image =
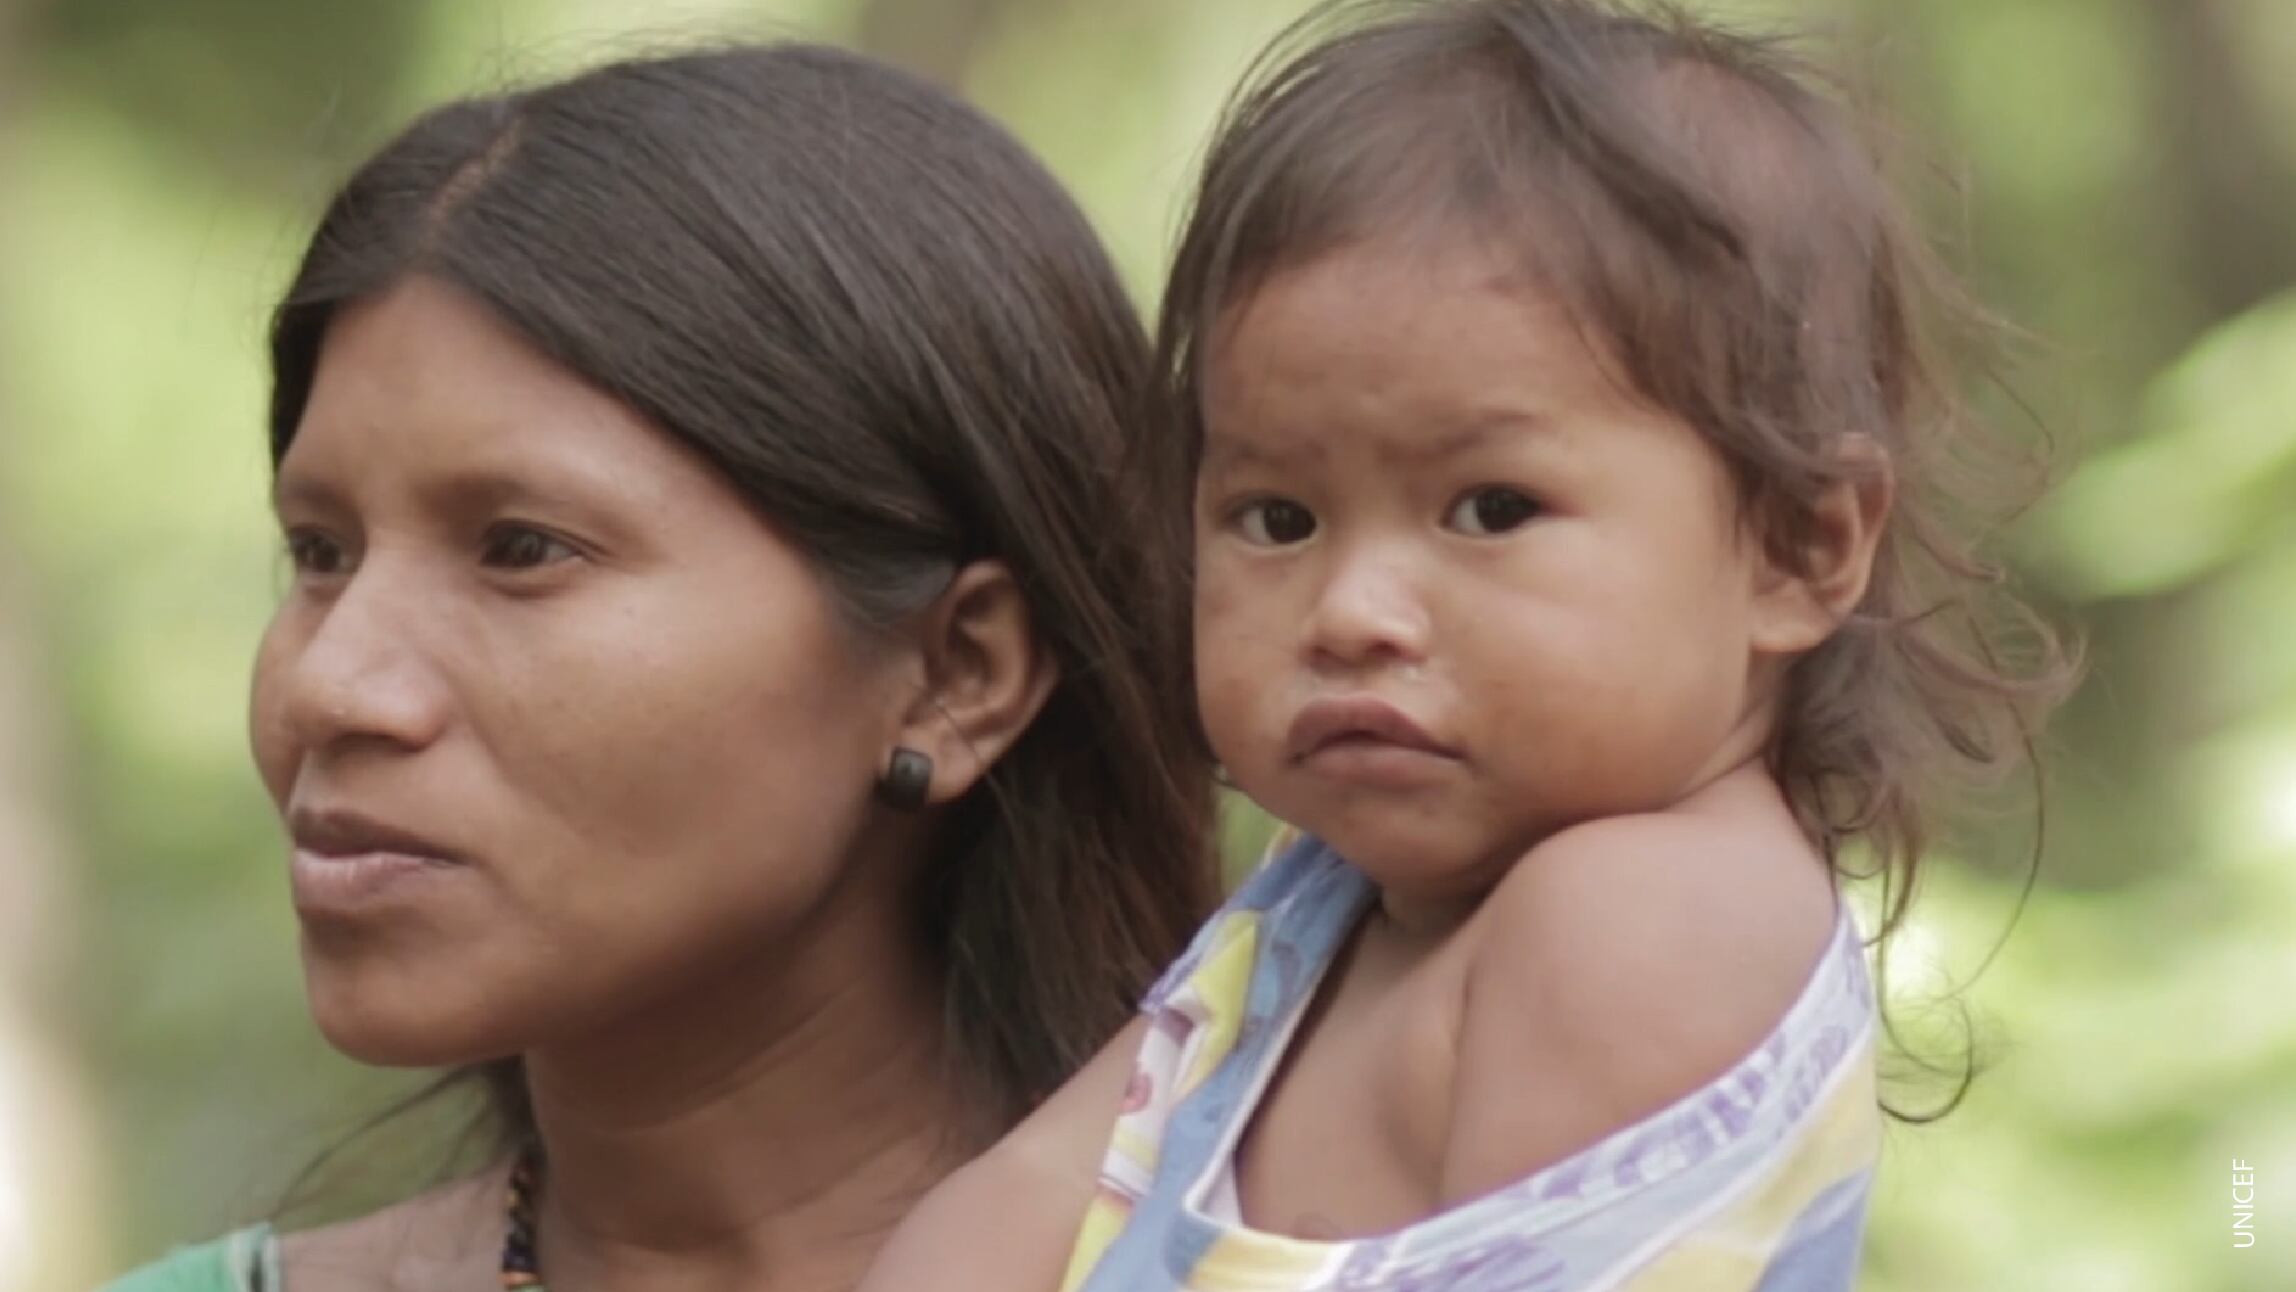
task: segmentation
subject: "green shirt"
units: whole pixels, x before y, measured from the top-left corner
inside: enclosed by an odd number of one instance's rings
[[[278,1244],[268,1224],[257,1224],[204,1244],[178,1248],[160,1260],[128,1274],[106,1286],[101,1292],[281,1292]]]

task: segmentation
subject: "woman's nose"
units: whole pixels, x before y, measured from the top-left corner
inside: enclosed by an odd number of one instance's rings
[[[402,580],[394,584],[390,569],[368,562],[328,602],[316,609],[316,626],[283,661],[284,717],[308,752],[359,740],[419,749],[435,740],[448,722],[449,694],[437,668],[419,640],[425,619],[420,596]]]

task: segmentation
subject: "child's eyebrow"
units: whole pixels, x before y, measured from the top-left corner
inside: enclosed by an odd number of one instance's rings
[[[1461,456],[1500,440],[1524,437],[1547,441],[1558,436],[1557,424],[1542,415],[1519,408],[1480,409],[1463,417],[1420,425],[1380,436],[1373,453],[1391,463],[1418,465]],[[1201,465],[1207,471],[1247,466],[1278,467],[1329,458],[1332,443],[1328,436],[1352,433],[1334,430],[1325,434],[1286,434],[1276,444],[1265,443],[1265,437],[1207,434]]]
[[[1511,409],[1481,410],[1465,418],[1395,444],[1388,456],[1400,460],[1427,462],[1459,456],[1488,445],[1496,440],[1527,436],[1541,439],[1552,438],[1557,428],[1547,419],[1527,411]]]
[[[1319,460],[1328,456],[1328,448],[1319,438],[1292,436],[1280,447],[1272,447],[1255,438],[1230,435],[1207,435],[1201,462],[1202,468],[1207,471],[1248,465],[1264,467],[1282,466],[1305,458]]]

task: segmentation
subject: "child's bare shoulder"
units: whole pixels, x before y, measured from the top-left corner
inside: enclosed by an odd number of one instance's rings
[[[1736,829],[1728,817],[1663,813],[1600,819],[1551,836],[1518,862],[1485,901],[1470,927],[1445,1193],[1455,1199],[1498,1186],[1597,1141],[1604,1133],[1657,1111],[1720,1075],[1759,1045],[1802,993],[1835,928],[1836,904],[1831,879],[1821,859],[1762,828]]]
[[[1675,986],[1701,992],[1721,978],[1737,978],[1741,987],[1755,986],[1772,972],[1782,973],[1798,987],[1835,924],[1833,880],[1823,859],[1798,839],[1724,816],[1666,812],[1599,819],[1566,829],[1535,846],[1494,888],[1477,917],[1475,964],[1483,970],[1553,972],[1609,980],[1623,975],[1593,972],[1607,964],[1670,976]],[[1716,968],[1742,971],[1716,976]]]
[[[1754,831],[1736,831],[1710,817],[1663,813],[1602,819],[1571,828],[1541,843],[1511,870],[1486,901],[1469,961],[1468,991],[1494,992],[1522,1006],[1519,1023],[1537,1023],[1558,1039],[1583,1034],[1664,1036],[1667,1045],[1602,1046],[1597,1052],[1618,1063],[1653,1066],[1660,1078],[1676,1073],[1712,1076],[1762,1039],[1800,992],[1834,929],[1836,906],[1831,878],[1820,858]]]

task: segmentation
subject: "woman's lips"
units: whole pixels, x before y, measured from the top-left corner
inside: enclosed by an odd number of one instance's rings
[[[457,869],[457,864],[398,852],[331,854],[296,848],[290,864],[290,885],[295,909],[306,917],[351,916],[391,897],[406,894],[409,888]]]
[[[287,822],[294,847],[290,864],[290,885],[295,907],[304,918],[350,917],[368,910],[387,900],[409,895],[412,888],[464,867],[463,859],[455,850],[383,820],[344,808],[314,809],[294,808]]]
[[[314,808],[297,806],[290,809],[286,823],[295,848],[327,856],[347,856],[388,853],[446,863],[461,861],[454,850],[386,820],[345,807]]]

